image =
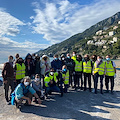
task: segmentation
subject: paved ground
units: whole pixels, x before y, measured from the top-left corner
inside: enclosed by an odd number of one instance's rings
[[[3,91],[3,87],[4,86],[0,87],[0,120],[54,120],[59,119],[78,120],[120,120],[120,71],[117,71],[117,77],[115,80],[115,91],[113,95],[112,95],[109,93],[104,93],[102,96],[100,93],[96,94],[91,93],[88,91],[75,91],[72,89],[70,89],[70,92],[61,97],[57,94],[58,95],[52,95],[53,98],[51,99],[44,100],[41,106],[37,105],[33,104],[33,105],[28,107],[24,106],[21,109],[21,111],[17,110],[14,106],[8,105],[6,105],[4,98]]]

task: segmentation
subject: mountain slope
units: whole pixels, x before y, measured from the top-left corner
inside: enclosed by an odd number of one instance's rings
[[[94,35],[97,31],[102,29],[107,28],[118,23],[119,20],[120,22],[120,12],[117,13],[111,17],[108,18],[92,26],[88,29],[83,32],[84,33],[79,33],[75,35],[60,43],[56,44],[53,45],[43,50],[38,51],[37,54],[41,55],[44,54],[51,55],[51,56],[57,53],[58,54],[67,53],[72,51],[70,50],[73,50],[74,45],[80,41],[83,40],[85,40],[86,37],[89,37]]]

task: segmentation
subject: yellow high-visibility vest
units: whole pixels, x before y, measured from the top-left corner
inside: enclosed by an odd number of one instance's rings
[[[114,76],[115,75],[115,71],[111,61],[108,63],[106,61],[105,65],[106,63],[106,75],[109,76]]]
[[[71,60],[72,58],[75,62],[76,59],[76,56],[72,56]]]
[[[64,79],[64,83],[65,85],[69,84],[69,71],[68,69],[66,74],[62,74],[62,76]]]
[[[21,79],[25,77],[25,66],[23,62],[22,65],[21,65],[17,63],[16,64],[16,69],[17,67],[16,72],[16,80],[19,79]]]
[[[90,60],[86,63],[87,62],[83,62],[83,72],[86,73],[91,73],[92,71],[91,61]]]
[[[97,64],[95,62],[93,72],[94,74],[98,73],[100,75],[104,75],[105,71],[105,62],[102,62],[98,67],[97,69]]]
[[[49,76],[47,76],[44,78],[45,86],[48,87],[48,82],[49,84],[50,80],[54,79],[55,82],[57,82],[57,78],[55,78],[59,75],[58,74],[56,71],[52,77],[49,73]]]
[[[77,72],[81,72],[82,70],[82,66],[83,62],[82,61],[78,62],[80,61],[75,60],[75,71]]]

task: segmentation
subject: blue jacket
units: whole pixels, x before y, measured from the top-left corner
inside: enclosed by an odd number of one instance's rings
[[[16,88],[12,94],[11,95],[11,103],[13,106],[15,101],[15,97],[18,99],[23,98],[21,97],[25,96],[25,93],[26,95],[29,91],[31,94],[37,93],[36,92],[29,84],[26,88],[23,83],[20,83]]]
[[[53,60],[51,63],[51,67],[54,68],[55,72],[57,69],[62,70],[62,63],[59,59],[57,60]]]

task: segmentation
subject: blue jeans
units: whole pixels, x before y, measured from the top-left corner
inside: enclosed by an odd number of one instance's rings
[[[45,93],[46,95],[51,92],[60,92],[60,91],[59,87],[55,86],[51,87],[46,87],[45,89]]]
[[[93,82],[95,82],[94,87],[95,89],[95,93],[97,93],[97,89],[98,79],[100,76],[100,89],[102,94],[103,86],[103,81],[104,75],[100,75],[97,73],[93,76],[95,77],[95,81]]]

